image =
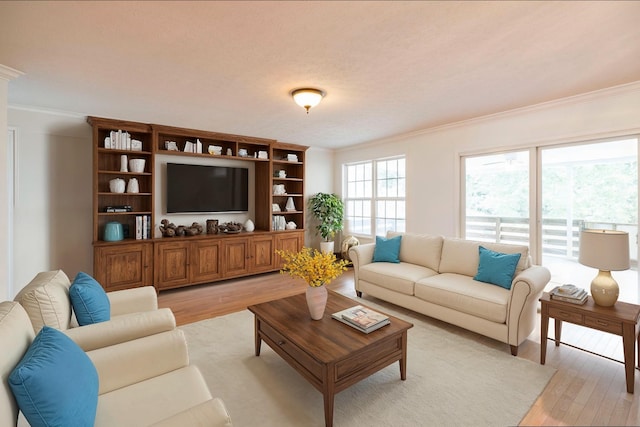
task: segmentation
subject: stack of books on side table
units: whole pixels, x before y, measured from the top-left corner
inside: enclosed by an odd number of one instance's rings
[[[389,317],[371,309],[358,305],[332,314],[333,318],[342,322],[364,333],[369,333],[391,323],[390,322]]]
[[[564,284],[564,285],[556,287],[550,292],[550,297],[555,300],[581,305],[585,303],[588,297],[588,293],[583,289],[571,284]]]

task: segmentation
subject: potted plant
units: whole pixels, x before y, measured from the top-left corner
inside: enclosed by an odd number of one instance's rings
[[[283,260],[283,266],[280,272],[287,273],[291,276],[301,278],[309,285],[306,291],[306,295],[307,303],[311,317],[314,321],[322,318],[325,310],[327,298],[327,291],[325,285],[341,275],[346,270],[347,260],[338,260],[333,252],[323,252],[304,246],[300,252],[293,252],[278,250],[276,252]]]
[[[321,243],[321,250],[324,251],[334,252],[334,242],[332,240],[336,233],[342,230],[343,226],[344,202],[335,194],[329,194],[320,192],[310,198],[309,205],[311,212],[314,217],[318,222],[316,226],[316,234],[320,234],[323,240]]]

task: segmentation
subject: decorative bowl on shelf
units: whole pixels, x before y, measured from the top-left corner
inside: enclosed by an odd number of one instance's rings
[[[129,162],[129,167],[130,171],[136,173],[140,173],[144,172],[145,164],[145,159],[130,159]]]

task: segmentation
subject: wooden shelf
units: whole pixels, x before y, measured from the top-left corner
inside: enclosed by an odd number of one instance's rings
[[[278,270],[283,262],[274,250],[299,251],[304,243],[304,201],[305,154],[308,147],[268,139],[120,120],[89,117],[93,132],[93,213],[94,276],[107,290],[112,290],[153,284],[158,290]],[[155,171],[156,155],[187,157],[201,159],[203,163],[212,159],[252,162],[254,169],[254,220],[256,233],[224,234],[175,238],[154,239],[155,222]],[[137,216],[149,216],[151,226],[151,238],[140,240],[130,238],[117,242],[104,242],[103,237],[105,225],[115,219],[129,230],[129,235],[135,234]],[[142,142],[142,151],[105,148],[105,138],[119,130]],[[110,181],[115,178],[128,179],[137,178],[140,193],[110,193]],[[144,172],[120,172],[120,163],[122,156],[146,159]],[[274,230],[273,219],[276,214],[296,223],[296,230]],[[273,212],[272,207],[276,202],[283,208],[287,197],[296,198],[296,211]],[[202,153],[184,152],[187,141],[202,143]],[[282,195],[272,195],[274,182],[285,184],[290,193]],[[132,206],[132,212],[104,212],[107,206]],[[222,155],[208,154],[211,146],[221,146]],[[298,162],[285,160],[288,154],[296,154]],[[176,150],[167,149],[167,141],[175,142]],[[203,270],[195,270],[197,263],[207,263]],[[286,178],[276,176],[279,170],[285,170]],[[247,156],[237,155],[241,150],[246,150]],[[176,279],[173,274],[183,275]]]

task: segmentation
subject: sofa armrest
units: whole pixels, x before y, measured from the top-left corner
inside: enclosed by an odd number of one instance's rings
[[[95,365],[99,377],[99,395],[121,388],[188,366],[189,362],[187,344],[183,331],[179,329],[153,335],[111,346],[101,348],[86,353]]]
[[[155,288],[152,286],[144,286],[146,287],[133,288],[124,290],[108,292],[107,295],[111,305],[111,317],[130,313],[155,310],[158,310],[157,294]]]
[[[154,427],[172,427],[193,426],[232,427],[232,422],[230,416],[223,401],[219,398],[214,398],[193,407],[177,414],[160,422],[153,424]]]
[[[535,327],[537,307],[540,296],[551,278],[549,270],[545,267],[536,265],[532,266],[521,272],[514,280],[512,285],[507,322],[508,326],[508,339],[510,345],[517,346],[528,337]]]
[[[69,337],[85,351],[89,351],[108,346],[113,345],[151,335],[172,330],[176,328],[176,322],[172,311],[168,308],[164,308],[159,310],[127,314],[114,317],[108,321],[73,328],[63,331]]]
[[[354,274],[354,282],[355,290],[359,292],[359,268],[365,265],[373,262],[373,256],[375,248],[375,243],[368,243],[362,245],[354,246],[349,249],[349,256],[353,264]]]

